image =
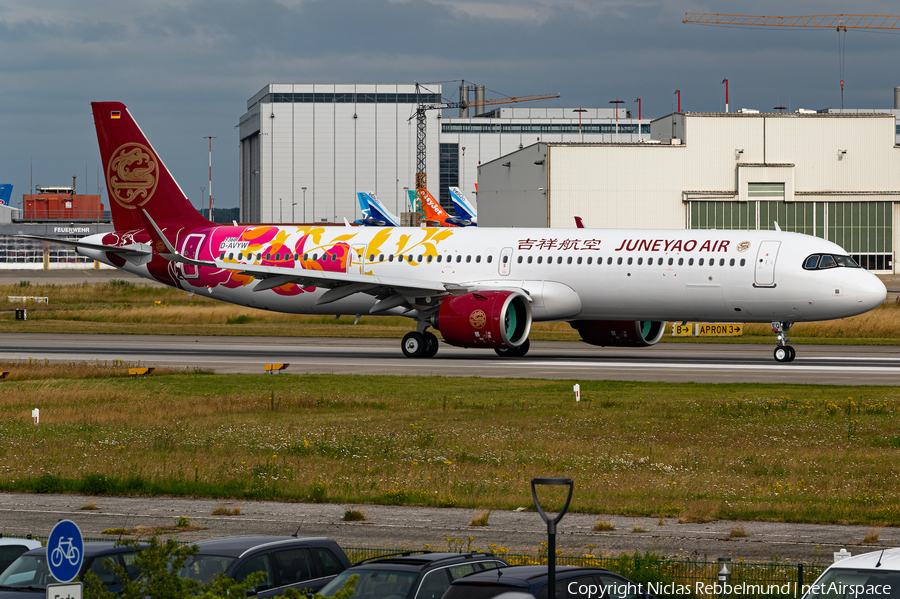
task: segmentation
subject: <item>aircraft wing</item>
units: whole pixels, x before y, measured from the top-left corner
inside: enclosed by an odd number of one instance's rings
[[[148,257],[152,255],[152,251],[147,245],[136,243],[125,246],[110,246],[101,244],[89,243],[77,240],[70,240],[32,235],[22,234],[15,237],[45,241],[51,243],[72,246],[78,248],[90,249],[115,253],[121,255],[126,258],[131,257]]]
[[[210,261],[189,259],[177,252],[145,210],[141,209],[138,214],[144,222],[154,244],[160,251],[160,255],[169,260],[199,266],[236,271],[243,275],[259,279],[253,291],[263,291],[291,283],[303,286],[324,287],[330,289],[317,300],[318,305],[330,303],[357,293],[366,293],[381,300],[370,310],[371,314],[401,306],[411,306],[415,298],[467,293],[470,288],[455,283],[352,273],[314,270],[301,268],[243,264],[217,259]]]

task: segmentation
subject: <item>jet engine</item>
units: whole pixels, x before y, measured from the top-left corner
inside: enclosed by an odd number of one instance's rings
[[[570,321],[570,325],[578,331],[583,341],[592,345],[616,347],[645,347],[655,345],[661,338],[665,329],[666,321],[615,321],[593,320]]]
[[[520,347],[527,341],[532,321],[531,307],[527,296],[517,291],[479,291],[457,296],[451,296],[443,300],[438,311],[432,318],[432,326],[441,331],[444,340],[451,345],[470,348],[475,347],[509,349]]]

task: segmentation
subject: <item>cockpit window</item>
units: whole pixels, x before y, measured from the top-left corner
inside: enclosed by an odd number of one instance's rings
[[[826,269],[838,267],[859,268],[858,264],[849,256],[824,254],[814,254],[807,257],[804,263],[803,268],[807,270]]]
[[[835,255],[834,258],[838,265],[842,267],[859,268],[859,265],[849,256],[845,256]]]

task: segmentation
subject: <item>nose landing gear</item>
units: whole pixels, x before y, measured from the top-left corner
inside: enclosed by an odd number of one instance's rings
[[[776,347],[774,351],[774,359],[780,363],[792,362],[796,356],[796,352],[794,348],[787,344],[790,340],[786,335],[794,323],[788,322],[771,322],[772,333],[776,335]]]

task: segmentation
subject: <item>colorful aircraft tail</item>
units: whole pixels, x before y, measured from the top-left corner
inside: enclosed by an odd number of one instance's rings
[[[370,213],[369,219],[375,221],[383,226],[400,227],[400,220],[394,215],[383,205],[374,192],[363,193],[367,202]],[[372,224],[376,224],[374,221]]]
[[[117,102],[94,102],[92,106],[113,221],[116,230],[144,229],[145,225],[137,213],[138,207],[145,210],[159,227],[183,227],[194,228],[214,225],[210,221],[202,217],[191,204],[124,105]]]
[[[362,220],[367,220],[371,215],[368,200],[368,195],[364,192],[357,192],[358,201],[362,215]]]
[[[11,205],[11,197],[13,185],[11,184],[0,184],[0,205],[4,205],[8,206]]]
[[[454,209],[456,218],[472,222],[473,224],[477,222],[477,216],[476,209],[458,187],[449,187],[450,195],[454,205]]]
[[[422,189],[417,192],[421,199],[423,208],[425,213],[425,218],[427,223],[433,226],[452,227],[457,225],[452,223],[450,215],[446,212],[427,190]]]

